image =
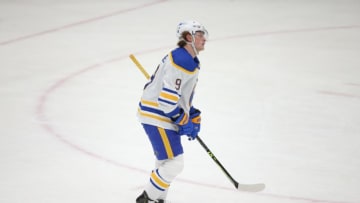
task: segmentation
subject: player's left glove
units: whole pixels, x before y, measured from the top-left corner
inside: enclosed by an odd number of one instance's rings
[[[189,118],[189,116],[182,110],[184,109],[180,109],[178,114],[174,117],[171,119],[173,120],[175,124],[177,124],[179,129],[178,130],[178,134],[181,135],[187,135],[192,133],[193,131],[193,124]]]
[[[191,107],[190,112],[190,119],[193,125],[193,129],[191,133],[187,135],[191,140],[193,140],[197,137],[199,132],[200,132],[201,120],[201,115],[200,117],[201,111],[193,107]]]

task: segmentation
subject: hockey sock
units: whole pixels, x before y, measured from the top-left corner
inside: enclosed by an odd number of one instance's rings
[[[183,168],[183,155],[178,155],[172,159],[168,159],[163,161],[157,162],[156,165],[158,166],[157,169],[153,170],[150,176],[150,180],[148,184],[146,185],[145,190],[150,198],[153,199],[166,199],[167,192],[171,182],[182,170]]]

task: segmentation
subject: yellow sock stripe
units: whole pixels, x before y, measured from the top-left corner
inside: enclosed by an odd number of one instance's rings
[[[158,128],[160,134],[163,142],[164,143],[166,152],[169,159],[172,159],[174,157],[173,152],[171,148],[171,146],[166,134],[165,129],[162,128]]]
[[[155,171],[153,173],[152,171],[151,177],[152,179],[156,184],[164,189],[167,189],[170,185],[162,180],[158,177]]]

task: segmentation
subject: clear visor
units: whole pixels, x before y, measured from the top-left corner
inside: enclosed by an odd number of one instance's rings
[[[208,40],[209,36],[207,30],[205,29],[201,30],[196,31],[194,35],[200,37],[205,38],[205,40]]]

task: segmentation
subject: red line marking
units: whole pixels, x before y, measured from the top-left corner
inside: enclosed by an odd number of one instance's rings
[[[360,84],[358,83],[352,83],[348,82],[350,83],[345,83],[345,85],[354,86],[360,87]]]
[[[321,90],[316,92],[319,92],[317,93],[328,95],[339,96],[343,97],[356,98],[360,98],[360,96],[351,94],[338,92],[328,91]]]
[[[38,101],[36,109],[36,116],[40,122],[40,126],[46,130],[50,134],[55,136],[58,140],[72,148],[82,153],[94,158],[122,168],[128,169],[132,171],[135,171],[143,173],[149,173],[147,171],[114,161],[107,158],[99,155],[88,150],[80,146],[75,144],[56,131],[52,126],[50,121],[46,116],[46,104],[49,96],[54,93],[57,89],[61,88],[65,83],[73,79],[82,74],[110,63],[113,63],[120,60],[123,60],[127,57],[122,57],[112,59],[99,64],[96,64],[80,70],[80,71],[71,74],[62,79],[61,79],[56,82],[45,91],[41,96]]]
[[[124,59],[128,56],[123,56],[105,61],[103,63],[97,64],[84,68],[77,72],[71,74],[62,79],[57,81],[42,94],[38,100],[36,110],[36,116],[40,122],[41,127],[50,134],[55,136],[59,141],[80,152],[96,159],[106,162],[115,166],[145,174],[149,174],[149,171],[126,165],[99,155],[71,142],[62,135],[54,130],[46,116],[46,108],[47,98],[59,88],[60,88],[67,82],[84,73],[103,66],[107,64],[113,63]],[[280,34],[320,31],[329,30],[348,29],[359,28],[360,26],[355,26],[345,26],[331,27],[315,28],[292,30],[287,30],[270,32],[254,33],[231,36],[213,40],[213,41],[234,39],[235,38],[241,38]],[[254,194],[255,195],[263,196],[280,199],[286,199],[294,201],[300,201],[324,203],[352,203],[350,202],[340,201],[322,200],[310,198],[271,194],[262,192]],[[105,16],[93,18],[59,28],[41,32],[13,40],[6,44],[17,42],[22,40],[39,36],[78,25],[87,23],[113,16],[118,14],[113,13]],[[220,186],[198,182],[184,179],[177,179],[180,181],[190,184],[206,187],[230,191],[235,191],[234,188]],[[164,48],[157,48],[138,52],[138,54],[142,54],[154,52],[163,49]],[[160,3],[164,1],[156,1]]]
[[[209,39],[212,41],[226,40],[240,38],[246,38],[262,36],[278,35],[283,34],[299,33],[314,32],[324,31],[333,30],[355,29],[360,29],[360,25],[348,25],[346,26],[334,26],[324,27],[310,28],[294,29],[282,30],[274,31],[262,32],[250,33],[234,35],[225,37],[219,38],[213,40]]]
[[[46,108],[47,98],[52,94],[58,89],[62,87],[65,83],[89,71],[99,68],[108,64],[114,63],[128,58],[128,56],[122,56],[117,58],[116,58],[105,61],[101,63],[90,66],[73,73],[57,81],[44,92],[40,97],[38,101],[36,111],[36,115],[42,128],[44,128],[46,132],[54,136],[60,141],[71,148],[95,159],[108,163],[117,167],[124,168],[134,172],[145,174],[149,174],[149,171],[141,169],[109,159],[105,157],[99,155],[78,145],[75,144],[56,131],[54,129],[51,125],[49,120],[46,116]],[[254,193],[254,195],[264,196],[272,198],[282,199],[286,199],[294,201],[301,201],[323,203],[350,203],[352,202],[338,201],[322,200],[310,198],[290,196],[266,193],[262,192],[263,193]],[[185,179],[179,178],[177,180],[185,183],[215,189],[230,191],[237,191],[233,188],[204,183]],[[144,51],[143,54],[147,53],[152,51]],[[159,49],[152,49],[153,52]]]
[[[6,45],[11,44],[29,39],[37,37],[56,32],[64,30],[82,25],[109,18],[122,14],[136,10],[151,6],[167,1],[169,0],[159,0],[151,2],[142,5],[131,8],[121,10],[95,17],[89,19],[85,19],[80,21],[65,25],[55,28],[50,29],[35,33],[15,38],[0,42],[1,47],[2,46]]]

